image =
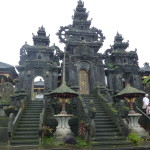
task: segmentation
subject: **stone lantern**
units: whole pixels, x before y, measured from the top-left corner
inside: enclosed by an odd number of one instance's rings
[[[149,133],[148,132],[144,130],[145,129],[141,127],[138,122],[139,118],[143,115],[139,113],[136,113],[133,109],[133,104],[137,97],[142,96],[146,95],[144,94],[146,93],[142,91],[137,89],[130,86],[130,84],[127,84],[125,88],[116,95],[117,98],[121,98],[127,101],[128,101],[130,110],[128,114],[127,120],[128,118],[128,124],[129,132],[134,132],[136,133],[143,138],[147,138],[149,137]]]
[[[73,98],[79,96],[76,92],[66,85],[65,78],[65,53],[64,51],[64,55],[63,72],[63,81],[61,85],[49,94],[51,97],[55,97],[59,99],[62,104],[62,110],[59,115],[54,115],[54,116],[58,122],[58,127],[57,125],[56,131],[54,135],[56,140],[57,140],[58,143],[62,143],[65,141],[63,141],[65,137],[69,136],[73,136],[73,134],[68,123],[69,119],[74,116],[70,114],[67,114],[66,110],[65,109],[65,103],[71,98]]]

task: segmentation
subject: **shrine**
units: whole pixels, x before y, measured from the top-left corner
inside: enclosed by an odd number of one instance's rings
[[[78,0],[72,19],[72,23],[65,26],[61,26],[57,33],[58,38],[64,45],[63,51],[55,44],[51,45],[50,40],[50,35],[47,35],[46,30],[43,26],[39,27],[36,35],[32,33],[33,45],[30,45],[26,42],[20,49],[20,59],[19,63],[16,67],[0,62],[0,87],[1,101],[6,102],[2,96],[5,90],[10,88],[3,88],[4,83],[11,84],[13,91],[7,94],[7,99],[9,99],[9,103],[0,103],[0,132],[0,144],[11,146],[41,146],[44,142],[46,136],[48,138],[53,137],[55,142],[67,143],[70,139],[74,140],[77,145],[81,142],[76,141],[76,137],[80,136],[88,146],[89,142],[92,149],[101,148],[109,148],[115,150],[112,148],[137,148],[133,141],[129,141],[129,135],[135,131],[137,135],[144,140],[149,139],[150,129],[150,118],[143,112],[142,107],[141,100],[145,93],[147,93],[145,85],[143,83],[143,79],[150,76],[150,67],[148,61],[141,69],[138,64],[138,60],[137,49],[126,51],[129,46],[129,41],[124,42],[123,36],[118,31],[114,38],[114,43],[103,53],[101,53],[101,48],[106,39],[101,29],[95,27],[91,27],[92,20],[88,19],[89,14],[86,9],[82,0]]]

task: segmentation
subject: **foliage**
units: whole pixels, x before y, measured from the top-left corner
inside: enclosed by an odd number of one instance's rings
[[[90,143],[83,139],[81,138],[83,137],[78,136],[76,137],[77,143],[77,145],[82,147],[83,146],[89,146],[90,144]]]
[[[145,87],[149,87],[150,85],[150,76],[147,77],[141,82],[147,86]]]
[[[58,147],[63,146],[68,146],[72,145],[74,148],[78,147],[82,148],[83,147],[90,146],[90,143],[85,140],[80,136],[75,137],[71,136],[69,136],[64,139],[64,144],[57,143],[57,140],[56,142],[54,137],[44,137],[43,142],[42,140],[42,145],[45,146],[52,146],[53,148],[53,146],[57,147],[58,145]],[[71,145],[68,145],[69,144]]]
[[[129,107],[123,107],[122,110],[122,117],[127,117],[129,112]]]
[[[59,145],[55,142],[54,137],[44,137],[42,143],[42,145],[55,146]]]
[[[88,128],[85,122],[86,121],[81,120],[79,123],[79,132],[78,130],[79,135],[84,136],[85,136],[86,132],[87,132],[87,128]]]
[[[10,99],[6,99],[4,100],[0,100],[0,104],[5,105],[6,105],[10,104],[11,100]]]
[[[109,63],[108,62],[107,67],[113,69],[114,67],[115,66],[111,63]]]
[[[52,134],[53,129],[47,126],[43,126],[42,129],[42,138],[43,140],[44,136],[50,136],[48,135]]]
[[[129,133],[128,138],[128,140],[135,144],[136,145],[137,145],[143,140],[139,135],[138,137],[137,133],[131,132],[133,133]]]
[[[15,113],[15,115],[18,111],[18,108],[15,106],[9,105],[11,106],[4,106],[3,108],[7,116],[11,115],[9,114],[11,113]]]
[[[78,143],[77,142],[76,139],[72,136],[67,136],[64,140],[65,145],[66,144],[70,144],[74,145]]]

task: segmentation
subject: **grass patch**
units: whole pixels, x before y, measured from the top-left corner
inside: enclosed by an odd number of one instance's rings
[[[131,133],[129,133],[128,138],[129,141],[136,145],[139,145],[143,140],[140,136],[136,135],[138,134],[133,132]]]

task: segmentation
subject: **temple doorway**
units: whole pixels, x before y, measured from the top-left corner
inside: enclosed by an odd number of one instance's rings
[[[79,73],[79,82],[80,94],[86,95],[89,94],[89,79],[88,72],[87,72],[84,70],[80,70]]]
[[[32,99],[35,100],[42,100],[44,97],[44,79],[40,76],[38,76],[34,78],[33,86],[33,90]]]

